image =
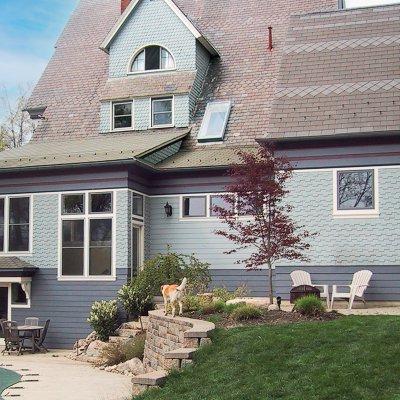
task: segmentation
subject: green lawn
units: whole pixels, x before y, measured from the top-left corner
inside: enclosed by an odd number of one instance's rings
[[[149,391],[136,399],[147,400],[223,400],[227,399],[250,400],[266,400],[270,399],[289,400],[389,400],[400,399],[400,317],[375,316],[361,317],[354,316],[323,323],[314,322],[279,326],[259,326],[216,331],[212,345],[203,348],[197,353],[196,364],[170,376],[164,388]]]

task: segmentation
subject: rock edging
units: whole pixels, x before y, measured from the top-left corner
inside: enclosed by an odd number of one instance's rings
[[[179,369],[193,362],[193,356],[195,352],[200,346],[211,342],[210,335],[215,328],[213,323],[206,321],[180,317],[165,316],[162,310],[149,311],[149,316],[143,363],[147,373],[136,376],[132,379],[134,395],[138,395],[150,387],[161,386],[164,382],[169,371],[175,369]]]

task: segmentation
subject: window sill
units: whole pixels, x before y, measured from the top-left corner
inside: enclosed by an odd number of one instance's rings
[[[151,74],[163,74],[169,72],[177,71],[177,68],[172,68],[168,69],[163,69],[153,70],[135,71],[131,71],[127,72],[127,75],[130,76],[144,75]]]
[[[135,131],[134,127],[128,127],[126,128],[121,128],[113,129],[112,128],[111,133],[117,133],[131,131]]]
[[[149,127],[149,129],[162,129],[169,128],[173,128],[176,126],[173,124],[169,124],[167,125],[154,125]]]
[[[379,218],[380,216],[380,212],[375,210],[371,210],[371,211],[358,212],[350,211],[347,212],[343,211],[335,211],[333,214],[333,218],[336,219],[355,219],[368,218],[366,219],[373,218]]]
[[[33,255],[32,252],[1,252],[0,255],[0,257],[12,257],[27,256],[31,256]]]
[[[59,281],[74,282],[87,281],[85,282],[99,281],[97,282],[112,281],[116,281],[116,276],[98,276],[92,277],[68,276],[58,276],[57,280]]]
[[[31,308],[31,305],[29,304],[21,305],[11,304],[11,308],[14,309],[27,309]]]

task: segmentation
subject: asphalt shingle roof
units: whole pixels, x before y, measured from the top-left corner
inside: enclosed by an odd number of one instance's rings
[[[27,268],[30,269],[35,268],[34,266],[23,260],[17,257],[0,257],[0,270],[3,269],[23,269]]]
[[[133,133],[105,134],[102,137],[78,139],[65,141],[49,141],[45,143],[31,142],[19,148],[4,151],[0,153],[0,169],[53,166],[58,165],[92,163],[109,161],[130,160],[142,157],[146,155],[183,138],[188,134],[188,129],[164,129],[164,130],[137,132]]]

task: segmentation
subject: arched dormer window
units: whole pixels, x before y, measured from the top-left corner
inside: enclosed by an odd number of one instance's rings
[[[137,54],[133,61],[131,65],[130,72],[140,72],[162,70],[167,70],[175,68],[175,63],[173,58],[169,51],[162,47],[153,45],[146,47]]]

